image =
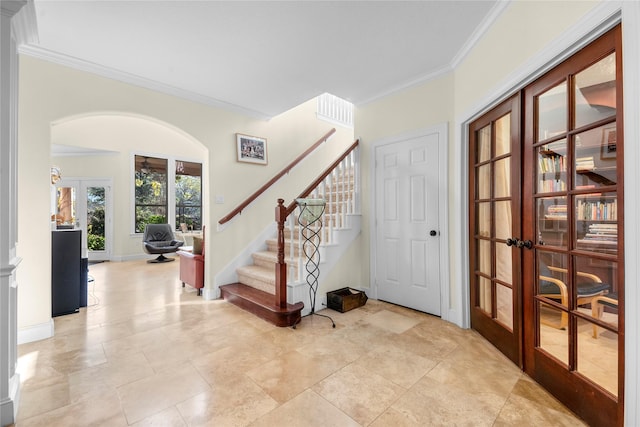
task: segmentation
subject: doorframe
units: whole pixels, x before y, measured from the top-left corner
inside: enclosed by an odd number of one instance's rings
[[[596,6],[583,18],[550,43],[538,54],[532,57],[521,67],[507,76],[485,96],[456,117],[454,128],[454,145],[452,164],[452,186],[454,190],[452,204],[457,207],[452,213],[453,228],[451,238],[460,243],[452,257],[452,269],[460,272],[452,285],[456,300],[453,305],[459,307],[458,317],[451,321],[464,328],[470,328],[469,272],[468,183],[468,125],[473,121],[587,45],[619,23],[623,23],[623,52],[624,110],[627,117],[640,117],[640,98],[636,97],[640,89],[640,2],[602,2]],[[629,425],[640,425],[640,362],[637,357],[640,346],[640,313],[630,309],[625,311],[625,375],[624,420]],[[637,260],[640,255],[640,241],[635,239],[640,233],[640,227],[636,220],[625,225],[625,280],[630,283],[640,283],[640,271]],[[637,143],[625,148],[625,183],[640,183],[640,170],[636,167],[640,160],[640,147]],[[640,195],[635,192],[625,192],[625,215],[632,218],[640,208]],[[640,138],[640,123],[636,120],[624,120],[625,139],[637,142]],[[633,286],[625,288],[625,302],[628,307],[640,308],[640,290]]]
[[[375,266],[377,251],[376,226],[377,218],[375,209],[379,194],[376,187],[376,170],[375,163],[376,149],[382,146],[431,135],[436,134],[438,138],[438,145],[439,155],[438,162],[441,168],[439,175],[438,192],[439,209],[438,210],[440,235],[439,239],[440,261],[440,291],[441,319],[449,321],[453,318],[450,305],[449,239],[448,212],[448,180],[448,150],[449,146],[448,135],[448,122],[383,138],[372,143],[369,157],[370,165],[370,175],[371,191],[369,227],[370,253],[370,280],[369,287],[372,298],[377,299],[376,271]]]

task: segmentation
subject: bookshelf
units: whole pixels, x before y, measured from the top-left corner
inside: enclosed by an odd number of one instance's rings
[[[541,146],[538,151],[538,192],[541,193],[559,192],[567,190],[567,174],[566,151],[566,139],[565,139]]]

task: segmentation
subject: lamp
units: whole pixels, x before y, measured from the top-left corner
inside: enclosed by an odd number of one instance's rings
[[[306,280],[309,287],[309,294],[311,306],[311,312],[305,316],[316,315],[328,318],[332,323],[333,328],[335,328],[335,323],[332,318],[326,315],[315,313],[315,305],[318,286],[320,256],[319,247],[321,239],[320,234],[322,227],[322,223],[321,218],[325,210],[326,203],[324,199],[304,198],[299,198],[295,200],[300,210],[298,217],[298,223],[302,227],[301,234],[304,240],[302,246],[303,252],[307,259],[305,267],[307,273]],[[293,325],[294,330],[297,325]]]

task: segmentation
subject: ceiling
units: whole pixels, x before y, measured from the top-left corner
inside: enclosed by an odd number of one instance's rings
[[[22,52],[200,102],[236,110],[262,117],[272,117],[322,93],[329,92],[359,105],[449,71],[461,60],[475,40],[505,7],[502,1],[158,1],[78,1],[34,0],[31,9],[35,23],[34,36],[21,48]]]

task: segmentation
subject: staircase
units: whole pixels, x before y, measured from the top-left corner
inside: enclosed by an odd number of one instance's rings
[[[277,326],[293,326],[300,320],[305,306],[299,299],[306,299],[306,311],[310,310],[308,298],[308,287],[306,280],[305,258],[302,248],[301,228],[297,225],[298,221],[295,200],[287,207],[280,203],[279,208],[286,213],[286,224],[282,225],[282,243],[279,248],[279,237],[277,232],[265,241],[261,249],[251,253],[252,263],[236,268],[237,282],[220,286],[221,296],[226,300],[252,313]],[[321,272],[320,281],[328,275],[329,271],[359,233],[358,170],[356,143],[302,193],[300,197],[321,198],[326,202],[324,214],[321,218],[322,228],[319,234],[321,258]],[[284,272],[286,286],[278,284],[278,269]],[[278,250],[282,250],[284,265],[278,263]],[[280,295],[283,288],[285,295]]]

